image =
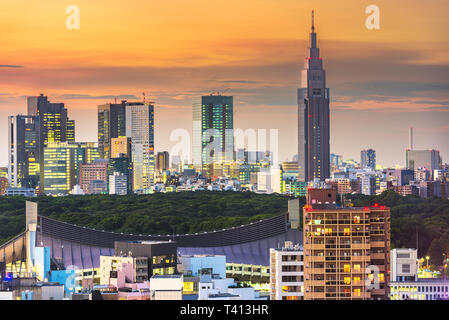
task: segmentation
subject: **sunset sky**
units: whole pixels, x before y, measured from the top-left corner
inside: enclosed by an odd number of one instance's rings
[[[7,115],[26,114],[26,96],[44,93],[53,102],[65,102],[70,118],[76,119],[76,137],[78,141],[97,141],[96,105],[123,99],[141,99],[143,91],[155,101],[156,151],[169,151],[174,143],[169,141],[170,132],[177,128],[192,129],[192,97],[229,89],[226,94],[234,96],[235,128],[279,129],[280,147],[280,160],[290,159],[297,152],[296,93],[307,47],[311,9],[315,10],[315,24],[331,97],[331,152],[360,161],[360,149],[371,147],[376,150],[379,165],[405,165],[405,149],[408,145],[408,127],[415,127],[415,149],[440,149],[444,163],[449,161],[449,1],[387,0],[229,0],[225,1],[207,0],[70,0],[16,0],[1,2],[0,17],[0,166],[7,166]],[[380,9],[380,30],[367,30],[365,7],[376,4]],[[66,8],[71,4],[80,8],[80,30],[66,29]]]

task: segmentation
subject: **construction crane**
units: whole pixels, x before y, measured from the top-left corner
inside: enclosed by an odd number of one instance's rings
[[[151,104],[153,104],[156,102],[154,101],[146,101],[146,96],[145,92],[142,92],[143,98],[143,103],[145,104],[147,102]]]
[[[226,88],[226,89],[220,92],[220,91],[213,92],[209,95],[213,96],[215,94],[219,96],[223,95],[225,93],[229,90],[230,90],[230,88]]]

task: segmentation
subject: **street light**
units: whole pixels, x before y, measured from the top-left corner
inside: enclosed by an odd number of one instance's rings
[[[429,269],[429,261],[430,257],[428,256],[426,256],[427,263],[427,267],[425,268]]]

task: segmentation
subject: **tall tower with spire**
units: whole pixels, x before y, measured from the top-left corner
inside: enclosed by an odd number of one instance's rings
[[[298,177],[299,181],[310,181],[316,178],[323,180],[330,177],[330,141],[329,96],[329,90],[326,86],[325,72],[317,43],[317,36],[315,31],[314,18],[314,11],[312,11],[312,26],[310,36],[310,45],[308,57],[305,59],[304,68],[302,71],[300,88],[298,88],[298,158],[299,172]]]

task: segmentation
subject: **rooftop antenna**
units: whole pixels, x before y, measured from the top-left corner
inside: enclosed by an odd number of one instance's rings
[[[314,10],[312,10],[312,31],[313,33],[315,29],[314,24]]]

